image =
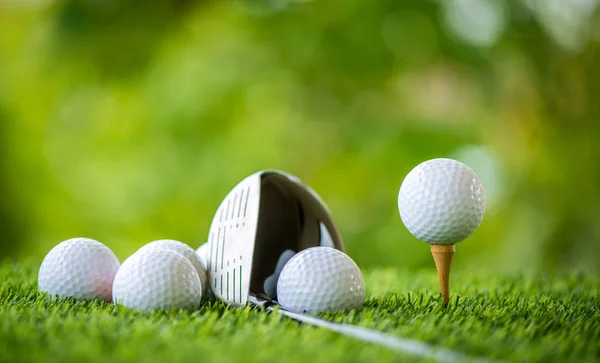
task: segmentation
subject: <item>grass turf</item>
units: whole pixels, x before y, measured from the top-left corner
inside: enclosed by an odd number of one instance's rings
[[[281,316],[247,308],[241,309],[230,308],[218,301],[208,301],[196,312],[170,311],[139,312],[97,301],[86,302],[69,299],[49,300],[37,291],[36,278],[37,266],[6,262],[0,265],[0,362],[36,361],[143,362],[301,362],[423,362],[428,361],[296,322]],[[366,272],[367,301],[364,309],[359,313],[324,315],[328,319],[367,327],[449,348],[470,355],[509,361],[532,362],[600,362],[600,278],[584,275],[550,276],[486,276],[455,273],[452,278],[453,297],[449,308],[442,308],[440,298],[436,293],[436,278],[433,271],[410,273],[387,270]]]

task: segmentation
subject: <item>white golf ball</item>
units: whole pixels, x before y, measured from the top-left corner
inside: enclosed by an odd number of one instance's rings
[[[473,233],[479,225],[483,218],[485,210],[485,196],[483,187],[477,175],[466,165],[456,160],[439,158],[426,161],[415,167],[405,178],[400,189],[398,199],[398,206],[401,218],[408,230],[417,238],[430,244],[454,244],[465,239]]]
[[[192,248],[186,244],[179,241],[168,239],[163,239],[151,242],[141,247],[137,252],[153,249],[163,249],[172,251],[180,254],[184,257],[189,260],[197,272],[203,289],[208,285],[208,277],[205,265],[204,264]]]
[[[174,307],[189,310],[197,309],[200,305],[202,295],[200,279],[194,267],[189,260],[180,254],[170,250],[151,248],[137,252],[125,260],[115,277],[113,287],[113,302],[135,309],[161,309],[168,310]]]
[[[311,313],[334,312],[346,310],[360,309],[363,305],[365,296],[364,281],[361,271],[352,259],[341,251],[328,247],[319,247],[309,248],[299,252],[290,259],[281,272],[277,285],[277,296],[279,304],[285,309],[294,312],[302,313],[307,312]]]
[[[198,258],[202,263],[205,268],[206,273],[206,280],[208,278],[208,264],[210,256],[209,257],[210,251],[210,243],[206,242],[197,249],[195,253]],[[205,283],[203,280],[203,284],[204,294],[205,298],[211,298],[215,295],[212,292],[208,279]]]
[[[100,242],[86,238],[73,238],[60,243],[51,250],[45,257],[41,265],[38,276],[39,291],[63,297],[73,297],[91,299],[96,298],[106,301],[112,301],[112,288],[113,280],[120,265],[119,261],[112,251]]]
[[[199,259],[203,264],[206,270],[207,269],[208,271],[208,264],[210,256],[209,257],[210,251],[210,243],[206,242],[200,246],[196,251],[196,254]]]

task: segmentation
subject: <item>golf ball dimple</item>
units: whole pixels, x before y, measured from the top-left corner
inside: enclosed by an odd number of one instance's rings
[[[352,259],[341,251],[328,247],[320,247],[307,248],[293,256],[284,267],[280,274],[277,286],[277,296],[279,304],[285,309],[293,312],[304,313],[316,313],[329,312],[333,313],[346,310],[360,309],[363,305],[365,296],[364,281],[361,271]]]
[[[190,261],[180,254],[169,250],[153,248],[139,251],[125,260],[115,277],[113,287],[113,296],[114,302],[135,309],[161,309],[168,310],[174,307],[187,310],[193,310],[199,307],[202,296],[200,278]]]
[[[119,261],[112,251],[100,242],[87,238],[72,238],[58,244],[46,255],[41,265],[38,275],[38,284],[40,292],[46,292],[53,296],[82,298],[91,299],[96,298],[106,301],[112,301],[112,288],[113,280],[120,265]]]
[[[208,278],[205,265],[196,253],[196,251],[186,244],[176,240],[166,239],[162,239],[151,242],[141,247],[137,252],[153,249],[163,249],[172,251],[178,253],[190,261],[190,262],[197,272],[203,289],[208,285]]]
[[[476,174],[464,164],[456,160],[440,158],[426,161],[415,167],[406,177],[401,186],[398,197],[398,206],[401,218],[408,230],[417,238],[430,244],[454,244],[467,238],[476,230],[483,218],[485,210],[485,196],[482,184]]]

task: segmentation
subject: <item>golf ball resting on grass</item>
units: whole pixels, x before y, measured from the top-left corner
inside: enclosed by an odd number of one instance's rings
[[[485,210],[485,196],[482,184],[476,174],[464,164],[456,160],[439,158],[426,161],[415,167],[405,178],[400,189],[398,199],[398,206],[401,218],[408,230],[417,238],[431,245],[431,251],[435,261],[440,282],[440,291],[444,296],[444,305],[449,302],[449,279],[450,267],[455,248],[454,244],[466,239],[477,229],[483,218]]]
[[[89,299],[97,298],[106,301],[112,301],[112,286],[114,277],[120,265],[119,261],[112,251],[100,242],[87,238],[72,238],[58,244],[46,255],[41,265],[38,275],[38,284],[40,292],[46,292],[53,296],[82,298]]]
[[[163,239],[151,242],[141,247],[136,253],[152,249],[163,249],[172,251],[178,253],[187,259],[192,265],[197,272],[200,279],[202,289],[204,290],[207,285],[207,274],[204,263],[196,253],[196,251],[186,244],[176,240],[168,239]]]
[[[113,296],[114,302],[135,309],[162,309],[167,310],[174,308],[189,310],[199,309],[202,297],[202,292],[200,279],[196,270],[189,260],[180,254],[170,250],[151,248],[137,252],[125,260],[115,277],[113,287]]]
[[[286,310],[298,313],[319,313],[328,312],[333,313],[341,311],[358,310],[362,307],[365,298],[364,281],[361,271],[352,259],[341,251],[328,247],[312,247],[299,252],[290,259],[281,271],[277,284],[277,295],[278,303]]]

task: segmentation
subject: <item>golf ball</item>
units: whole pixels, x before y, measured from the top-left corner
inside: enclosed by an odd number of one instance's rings
[[[440,158],[426,161],[415,167],[405,178],[400,189],[398,199],[398,206],[401,218],[408,230],[417,238],[430,244],[454,244],[465,239],[473,233],[479,225],[483,218],[485,210],[485,196],[482,184],[476,174],[464,164],[456,160]]]
[[[199,259],[203,264],[206,269],[208,270],[208,263],[210,258],[209,253],[210,255],[210,243],[206,242],[200,246],[196,251],[196,254]]]
[[[121,304],[132,309],[161,309],[168,310],[174,307],[189,310],[193,310],[199,307],[202,296],[200,279],[196,270],[189,260],[180,254],[169,250],[154,248],[150,248],[137,252],[125,260],[115,277],[113,287],[113,299],[116,304]]]
[[[319,246],[306,249],[293,256],[287,263],[282,270],[277,283],[277,295],[279,304],[285,309],[293,312],[304,313],[336,312],[346,310],[360,309],[363,305],[365,296],[364,281],[361,271],[352,259],[341,251],[328,247]]]
[[[207,241],[199,247],[196,251],[196,255],[205,268],[206,273],[205,274],[208,279],[208,264],[210,256],[209,257],[210,251],[210,245]],[[210,285],[207,279],[206,281],[202,281],[202,285],[204,290],[203,294],[205,298],[211,298],[215,295],[212,292]]]
[[[112,301],[112,288],[113,280],[120,265],[119,261],[112,251],[100,242],[86,238],[73,238],[60,243],[51,250],[45,257],[41,265],[38,276],[39,291],[63,297],[73,297],[91,299],[96,298],[106,301]]]
[[[137,252],[153,249],[163,249],[172,251],[178,253],[190,261],[190,262],[197,272],[203,289],[208,285],[208,278],[206,269],[204,264],[192,248],[186,244],[179,241],[168,239],[163,239],[151,242],[141,247]]]

